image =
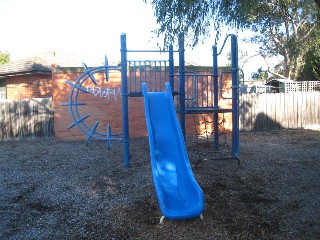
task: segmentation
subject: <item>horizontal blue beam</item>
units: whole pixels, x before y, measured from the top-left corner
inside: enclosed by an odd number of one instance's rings
[[[68,126],[67,129],[69,129],[77,125],[77,123],[78,123],[82,122],[90,116],[90,114],[88,114],[84,116],[79,119],[75,122]]]
[[[146,52],[154,52],[159,53],[174,52],[179,52],[179,50],[163,50],[165,51],[159,50],[127,50],[127,52],[139,52],[137,53]]]
[[[67,80],[65,80],[66,83],[70,85],[70,86],[75,88],[84,92],[89,93],[89,90],[86,88],[84,88],[73,83]]]
[[[72,102],[71,104],[68,102],[64,102],[66,103],[61,103],[60,106],[75,106],[82,105],[86,105],[86,103],[84,102]]]

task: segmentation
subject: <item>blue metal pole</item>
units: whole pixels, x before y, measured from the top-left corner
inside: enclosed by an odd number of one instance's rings
[[[184,37],[182,33],[181,33],[179,37],[179,83],[179,95],[180,115],[180,124],[182,132],[184,138],[185,140],[185,132],[186,128],[185,123],[185,58],[184,53],[185,55],[184,42]]]
[[[174,45],[170,44],[169,49],[169,80],[172,91],[173,93],[174,91],[174,63],[173,50],[173,46]]]
[[[122,93],[121,91],[122,99],[122,122],[123,134],[122,138],[124,154],[124,166],[126,167],[130,167],[130,162],[129,141],[129,133],[128,112],[128,100],[127,79],[127,55],[126,38],[126,34],[122,33],[120,37],[121,45],[121,77]]]
[[[231,60],[232,82],[232,154],[234,158],[239,158],[240,139],[239,136],[239,88],[238,67],[238,47],[237,38],[235,35],[231,35]]]
[[[218,64],[218,59],[217,46],[216,44],[212,47],[213,53],[213,76],[214,96],[214,107],[215,109],[219,108],[219,95],[218,90],[219,92],[219,88],[218,81],[219,83]],[[215,151],[216,150],[219,150],[219,122],[218,124],[219,118],[219,114],[218,112],[214,112],[213,114],[214,132],[214,142],[213,142]]]

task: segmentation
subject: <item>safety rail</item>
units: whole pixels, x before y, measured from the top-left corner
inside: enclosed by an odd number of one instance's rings
[[[162,91],[165,87],[165,82],[169,82],[170,73],[169,68],[169,60],[128,60],[128,76],[129,92],[129,96],[142,96],[141,87],[141,83],[146,83],[148,87],[148,91],[157,92]]]
[[[201,74],[193,73],[192,75],[190,74],[186,74],[186,79],[185,83],[186,91],[186,97],[185,99],[187,100],[186,107],[188,108],[197,107],[195,108],[204,107],[214,107],[213,102],[214,93],[213,84],[213,78],[212,74]]]

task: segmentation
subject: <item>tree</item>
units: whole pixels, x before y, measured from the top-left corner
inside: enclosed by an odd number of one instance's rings
[[[300,72],[299,71],[298,79],[301,80],[320,80],[320,37],[316,43],[315,41],[315,45],[311,47],[310,48],[307,52],[304,57],[304,64]]]
[[[222,25],[226,24],[232,27],[243,27],[248,23],[246,14],[251,4],[255,4],[256,0],[241,0],[241,4],[238,0],[144,0],[145,2],[149,2],[152,4],[157,21],[160,26],[155,32],[159,37],[163,35],[165,44],[173,42],[177,40],[180,33],[182,32],[186,35],[185,39],[192,41],[187,44],[193,46],[198,44],[200,40],[202,40],[210,35],[212,24],[214,29],[213,30],[217,32],[216,36],[218,37]]]
[[[318,11],[313,1],[309,0],[286,0],[274,0],[261,6],[263,10],[257,19],[252,19],[251,27],[257,34],[251,38],[251,42],[259,43],[260,47],[260,52],[262,56],[272,56],[281,55],[283,58],[283,75],[288,78],[295,78],[304,64],[304,56],[309,49],[320,36],[317,21],[316,23]]]
[[[2,65],[8,63],[9,63],[10,59],[10,54],[8,53],[4,53],[0,51],[0,65]]]
[[[268,79],[268,71],[266,70],[262,70],[264,69],[260,68],[257,70],[258,71],[251,74],[251,78],[255,80],[263,80],[267,81]]]
[[[308,43],[313,41],[319,37],[318,32],[319,26],[318,22],[320,14],[317,5],[318,1],[306,0],[149,0],[153,7],[157,21],[160,27],[155,31],[157,35],[164,37],[164,43],[173,42],[177,40],[179,33],[183,32],[189,40],[188,45],[194,46],[210,35],[212,26],[217,38],[219,36],[221,27],[225,25],[233,28],[242,29],[251,29],[256,33],[254,37],[250,39],[252,42],[259,43],[261,47],[260,52],[263,56],[280,55],[284,57],[284,75],[289,78],[296,75],[303,64],[303,56],[308,48]]]

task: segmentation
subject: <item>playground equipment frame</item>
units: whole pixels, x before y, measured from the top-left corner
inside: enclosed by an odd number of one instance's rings
[[[134,79],[134,91],[131,87],[131,81],[128,87],[128,63],[135,61],[128,61],[128,53],[168,53],[169,60],[162,61],[166,69],[168,68],[168,81],[173,92],[173,97],[178,96],[178,106],[176,110],[180,117],[180,125],[184,140],[186,136],[186,114],[209,113],[213,113],[214,131],[214,137],[213,146],[214,150],[219,151],[219,141],[218,124],[219,113],[231,112],[232,116],[232,158],[239,159],[239,99],[238,56],[238,48],[237,37],[231,34],[226,37],[219,52],[216,44],[212,47],[213,67],[212,65],[213,88],[214,95],[213,104],[205,107],[201,106],[186,106],[186,101],[190,100],[186,95],[186,76],[190,75],[185,68],[185,58],[184,35],[180,34],[178,43],[179,49],[174,51],[172,44],[167,50],[128,50],[127,47],[126,33],[120,34],[120,44],[121,62],[119,66],[109,66],[107,58],[105,58],[105,65],[100,67],[90,68],[83,64],[85,72],[79,76],[75,83],[67,82],[72,88],[68,103],[61,104],[69,107],[73,122],[68,128],[76,126],[87,136],[86,145],[90,142],[92,138],[108,142],[106,147],[111,148],[111,141],[120,141],[123,143],[124,163],[124,167],[130,167],[129,128],[128,100],[130,96],[135,96],[142,97],[141,84],[144,81]],[[122,133],[111,134],[111,127],[107,125],[107,133],[96,132],[98,122],[95,122],[94,127],[90,127],[84,122],[90,115],[80,116],[78,106],[87,104],[82,102],[77,102],[78,94],[80,92],[88,93],[88,90],[82,87],[83,82],[89,79],[95,84],[97,83],[94,77],[94,73],[101,72],[105,72],[107,82],[109,77],[109,70],[121,70],[122,119]],[[226,41],[231,38],[231,71],[232,85],[232,105],[231,109],[219,108],[219,88],[218,57],[224,48]],[[178,53],[179,59],[179,63],[178,74],[175,74],[174,59],[174,53]],[[143,62],[155,63],[158,61],[142,60],[138,61]],[[174,85],[177,78],[179,82],[179,87]],[[150,91],[159,91],[158,89],[150,87]],[[193,73],[196,78],[201,75]],[[220,88],[220,94],[223,99],[222,92]],[[140,86],[135,85],[138,81]],[[155,77],[154,82],[158,80]],[[169,63],[167,68],[166,62]],[[162,67],[160,63],[160,67],[160,71]]]

